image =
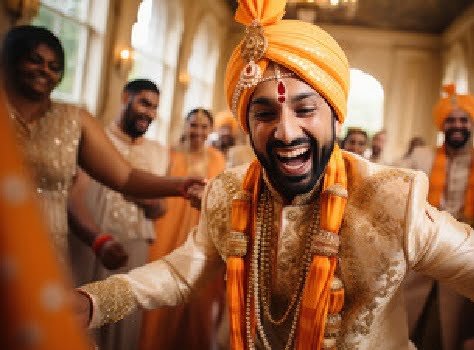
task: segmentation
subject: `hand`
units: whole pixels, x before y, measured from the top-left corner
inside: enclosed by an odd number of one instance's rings
[[[193,186],[200,186],[204,188],[206,184],[206,180],[201,177],[184,177],[179,180],[177,187],[178,185],[178,190],[182,197],[188,198],[188,189]]]
[[[72,296],[72,303],[74,312],[77,319],[81,327],[87,328],[91,320],[90,319],[91,311],[92,307],[90,299],[84,294],[80,292],[75,291]]]
[[[107,269],[112,270],[118,269],[126,265],[128,260],[128,255],[125,250],[122,244],[114,240],[109,240],[102,245],[96,254],[102,263]]]
[[[201,209],[202,196],[204,192],[204,187],[200,185],[192,185],[192,186],[188,188],[188,192],[187,193],[186,198],[189,199],[191,206],[196,209],[199,210]]]

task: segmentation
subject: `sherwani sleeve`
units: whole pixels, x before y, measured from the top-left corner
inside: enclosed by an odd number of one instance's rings
[[[462,295],[474,300],[474,232],[470,226],[459,222],[446,212],[439,211],[427,203],[428,182],[426,175],[416,172],[410,191],[406,217],[405,238],[405,250],[409,266],[416,271],[429,276],[448,285]]]
[[[203,208],[198,226],[191,231],[185,244],[163,258],[133,270],[126,274],[112,276],[103,281],[96,282],[79,288],[81,292],[87,294],[92,301],[93,309],[90,327],[95,328],[107,323],[115,322],[123,318],[139,307],[147,309],[152,309],[167,306],[174,306],[184,302],[194,290],[209,281],[213,274],[222,266],[223,262],[209,232],[209,221],[208,204],[210,197],[217,195],[215,190],[211,196],[209,188],[207,188],[203,197]],[[208,187],[212,187],[211,183]]]

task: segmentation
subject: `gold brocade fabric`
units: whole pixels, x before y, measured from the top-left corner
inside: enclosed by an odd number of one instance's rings
[[[29,168],[35,181],[39,201],[54,244],[60,258],[64,260],[67,255],[67,235],[68,231],[67,216],[67,196],[68,190],[72,183],[76,170],[78,148],[81,132],[80,109],[74,106],[58,103],[53,103],[45,116],[27,125],[20,123],[18,119],[14,118],[18,139],[24,151]]]
[[[346,301],[342,316],[342,327],[338,349],[373,349],[396,350],[410,348],[405,307],[400,285],[408,268],[441,280],[466,296],[474,299],[474,236],[471,228],[454,220],[449,214],[437,211],[426,202],[428,179],[421,173],[373,164],[361,158],[355,158],[353,164],[355,171],[348,171],[348,187],[349,197],[341,231],[340,272],[346,291]],[[192,293],[208,280],[210,275],[224,264],[229,230],[229,209],[236,189],[240,188],[247,165],[228,170],[211,182],[206,191],[199,226],[192,232],[184,245],[161,260],[156,261],[118,277],[128,282],[129,290],[136,296],[132,304],[147,308],[153,308],[181,303]],[[301,259],[301,242],[308,224],[310,205],[317,197],[308,194],[287,205],[275,199],[275,224],[279,228],[272,299],[281,300],[282,310],[278,310],[278,303],[273,303],[273,313],[282,315],[294,290],[294,282]],[[281,349],[283,343],[278,334],[287,333],[287,329],[275,329],[269,324],[265,328],[268,338],[273,339],[272,348]],[[108,291],[93,297],[96,314],[101,315],[103,297],[114,298],[120,297]],[[100,317],[95,317],[92,325],[100,324]]]

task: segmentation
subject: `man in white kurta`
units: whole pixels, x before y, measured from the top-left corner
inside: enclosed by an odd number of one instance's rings
[[[71,257],[76,283],[82,284],[104,279],[116,273],[126,273],[132,269],[147,264],[149,244],[155,240],[154,220],[162,214],[161,200],[141,200],[127,198],[90,178],[80,171],[70,195],[70,211],[75,214],[75,220],[91,228],[90,236],[99,237],[103,234],[113,236],[113,242],[105,242],[95,257],[91,249],[76,241],[71,242]],[[131,81],[125,85],[122,95],[123,103],[119,117],[105,129],[107,135],[117,149],[134,167],[159,175],[165,175],[168,165],[168,150],[159,143],[143,137],[149,125],[156,117],[156,111],[158,107],[159,91],[155,84],[147,80],[140,79]],[[141,312],[137,312],[117,324],[105,327],[98,332],[97,341],[102,350],[136,349],[140,331]],[[111,255],[116,253],[114,249],[119,244],[128,258],[114,261]],[[80,231],[83,236],[88,234]]]

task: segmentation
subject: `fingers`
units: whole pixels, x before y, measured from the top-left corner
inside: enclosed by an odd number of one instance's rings
[[[207,184],[208,180],[204,178],[200,177],[194,177],[194,176],[189,178],[192,183],[192,185],[196,185],[205,186]]]
[[[129,258],[127,253],[121,243],[116,241],[110,241],[105,244],[99,252],[99,257],[102,263],[107,269],[111,270],[115,270],[120,268],[126,266]]]
[[[186,197],[190,202],[191,206],[199,210],[200,210],[201,206],[202,196],[204,191],[204,187],[200,185],[194,185],[189,188],[188,187],[187,197]]]
[[[182,186],[183,186],[181,191],[183,196],[183,197],[187,198],[189,189],[194,186],[198,186],[203,188],[207,185],[207,180],[201,177],[185,177]]]

